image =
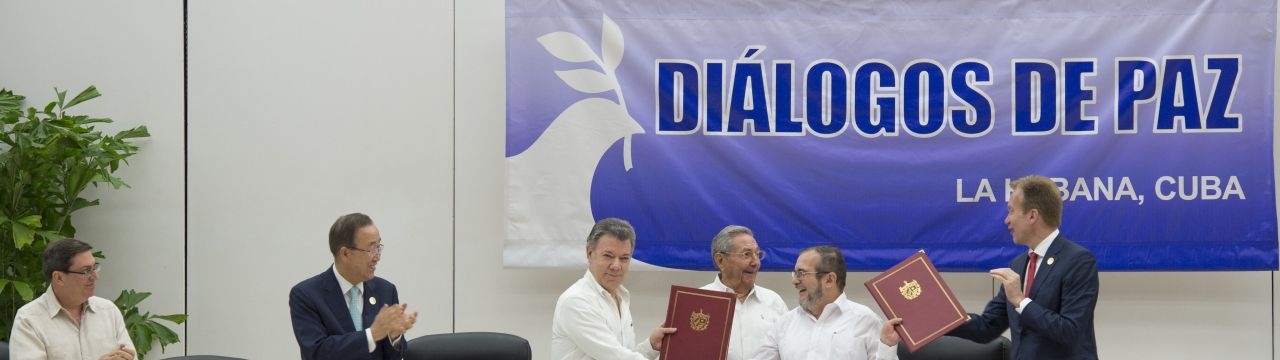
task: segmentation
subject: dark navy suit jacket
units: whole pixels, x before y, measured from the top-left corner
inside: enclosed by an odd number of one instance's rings
[[[375,352],[369,353],[366,335],[363,330],[371,325],[379,310],[385,304],[398,304],[398,293],[394,285],[384,279],[376,277],[364,282],[362,324],[362,329],[354,329],[345,298],[332,268],[328,268],[323,272],[299,283],[292,288],[289,299],[293,330],[304,360],[341,359],[401,359],[401,352],[391,346],[390,339],[377,340]],[[376,304],[370,304],[370,298],[375,298]]]
[[[1098,271],[1095,258],[1091,252],[1059,234],[1046,252],[1036,272],[1031,291],[1026,297],[1033,299],[1020,314],[1015,310],[1018,304],[1008,302],[1002,287],[986,307],[983,314],[974,317],[948,334],[980,342],[987,342],[999,337],[1004,330],[1009,329],[1012,337],[1011,359],[1098,359],[1094,327],[1094,313],[1099,291]],[[1029,258],[1026,252],[1008,265],[1023,278]]]

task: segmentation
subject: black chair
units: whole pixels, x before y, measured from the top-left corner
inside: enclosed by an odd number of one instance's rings
[[[909,353],[905,344],[899,344],[897,352],[900,360],[990,360],[1010,360],[1011,341],[1003,336],[984,344],[975,342],[962,338],[950,336],[943,336],[913,353]]]
[[[435,334],[422,336],[409,341],[404,356],[405,360],[511,360],[532,360],[531,349],[527,340],[515,335],[491,332],[464,332],[460,333]]]

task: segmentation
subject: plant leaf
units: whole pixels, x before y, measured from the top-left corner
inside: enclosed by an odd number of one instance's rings
[[[175,343],[179,340],[178,334],[167,327],[161,324],[149,320],[145,323],[150,327],[163,348],[164,345]]]
[[[574,34],[566,32],[554,32],[539,37],[537,40],[547,51],[557,58],[566,61],[575,63],[580,62],[594,61],[600,62],[597,56],[582,38]]]
[[[65,109],[70,108],[78,104],[101,96],[101,94],[97,91],[96,86],[91,85],[73,98],[70,102],[65,104],[62,108]],[[60,99],[62,98],[60,95]]]
[[[30,215],[17,220],[19,222],[33,229],[37,229],[41,227],[41,215]]]
[[[59,240],[67,236],[64,235],[55,231],[49,230],[39,230],[35,233],[48,242]]]
[[[122,310],[136,308],[137,305],[152,294],[148,292],[137,292],[130,289],[123,290],[115,302]]]
[[[122,291],[115,301],[116,306],[122,310],[127,328],[138,352],[138,358],[141,359],[154,349],[154,343],[159,341],[162,352],[166,345],[179,342],[179,335],[167,326],[156,321],[163,320],[179,324],[184,323],[187,319],[187,314],[153,315],[149,312],[141,312],[137,305],[152,294],[147,292],[139,292],[130,288]]]
[[[127,139],[136,138],[149,137],[150,135],[146,126],[139,126],[134,128],[122,131],[116,134],[115,137],[118,140],[123,140]]]
[[[581,92],[593,94],[613,90],[616,84],[606,75],[597,71],[589,69],[576,69],[578,70],[556,71],[557,76],[574,89]]]
[[[157,315],[153,318],[161,319],[172,322],[176,324],[181,324],[187,322],[188,315],[184,314],[172,314],[168,315]]]
[[[111,184],[114,189],[118,189],[122,187],[130,187],[119,178],[112,176],[108,176],[105,180]],[[96,180],[95,183],[96,186]]]
[[[17,110],[21,108],[21,105],[25,97],[15,94],[11,91],[6,89],[0,89],[0,111],[7,110]]]
[[[34,231],[29,227],[21,222],[13,221],[9,223],[12,225],[12,234],[15,247],[20,250],[34,242]]]
[[[613,73],[619,65],[622,59],[624,44],[623,35],[619,27],[608,15],[604,15],[602,27],[602,44],[601,42],[603,63],[606,72]]]
[[[55,87],[56,96],[57,94],[57,99],[55,103],[60,104],[64,104],[66,94],[66,90],[59,90]]]
[[[128,327],[132,340],[134,341],[135,349],[138,353],[138,358],[143,358],[146,353],[150,352],[153,347],[152,343],[154,338],[152,331],[144,322],[138,322]]]
[[[71,209],[73,212],[80,209],[91,206],[96,206],[100,204],[100,199],[96,199],[92,201],[88,201],[83,198],[78,198],[72,203]]]
[[[34,299],[34,294],[30,285],[24,282],[14,280],[11,283],[15,290],[17,291],[24,302],[28,302]]]

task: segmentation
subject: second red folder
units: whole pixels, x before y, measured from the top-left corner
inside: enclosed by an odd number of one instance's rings
[[[726,358],[736,303],[736,296],[732,293],[699,289],[672,285],[665,326],[677,328],[675,333],[667,336],[663,341],[660,360],[722,360]]]

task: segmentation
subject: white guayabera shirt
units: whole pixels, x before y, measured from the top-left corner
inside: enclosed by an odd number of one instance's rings
[[[867,307],[850,300],[842,293],[835,301],[824,308],[820,317],[816,318],[799,306],[787,313],[768,334],[765,343],[752,357],[756,360],[833,360],[837,359],[858,360],[897,360],[896,345],[890,346],[883,344],[880,340],[880,331],[884,321]]]
[[[748,294],[745,300],[736,304],[727,355],[727,360],[737,360],[748,359],[764,342],[768,332],[773,326],[787,311],[786,303],[776,292],[760,286],[754,286],[753,290]],[[722,283],[717,275],[711,284],[702,287],[701,289],[728,292],[735,292]]]
[[[81,321],[78,327],[67,311],[62,308],[50,287],[44,294],[19,309],[16,315],[10,338],[10,360],[97,360],[102,356],[116,350],[122,345],[129,349],[136,349],[126,330],[122,315],[117,307],[111,301],[95,296],[89,298],[81,316]]]
[[[566,290],[558,299],[553,317],[551,350],[553,359],[559,360],[616,359],[653,359],[659,354],[651,348],[647,337],[637,344],[630,308],[630,293],[625,287],[619,286],[618,291],[620,306],[616,304],[609,292],[599,285],[588,270],[585,275]]]

